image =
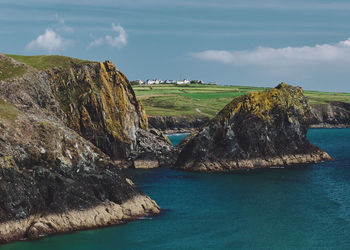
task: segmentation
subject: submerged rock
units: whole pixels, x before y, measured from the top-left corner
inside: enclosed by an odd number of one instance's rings
[[[275,88],[262,92],[254,92],[243,96],[237,97],[204,126],[198,131],[191,134],[180,144],[181,152],[176,163],[176,168],[193,171],[227,171],[239,169],[247,169],[289,165],[299,163],[317,162],[332,159],[329,155],[310,143],[306,137],[311,115],[311,110],[301,88],[282,83]]]
[[[21,69],[20,74],[1,75],[0,84],[0,243],[27,238],[33,239],[43,235],[66,232],[121,223],[137,217],[161,212],[159,206],[147,196],[136,189],[134,185],[123,176],[118,163],[107,155],[109,149],[117,148],[110,155],[118,157],[135,147],[133,152],[137,152],[136,132],[147,128],[147,120],[141,115],[145,112],[138,104],[136,99],[126,100],[124,106],[110,107],[101,100],[105,98],[113,98],[114,104],[118,101],[118,95],[127,94],[128,82],[121,86],[116,95],[105,95],[109,97],[98,97],[98,91],[107,91],[108,86],[104,83],[95,83],[103,85],[104,90],[94,89],[87,89],[85,85],[71,82],[67,85],[75,86],[66,92],[53,89],[52,76],[6,57],[0,55],[0,70],[2,74],[8,71],[15,72],[14,66]],[[87,76],[89,67],[98,70],[92,72],[98,73],[99,64],[88,64],[85,74],[79,75],[70,70],[72,79]],[[160,138],[145,130],[154,140],[161,144]],[[98,103],[94,106],[90,102],[94,92]],[[108,143],[108,137],[114,145],[101,146],[97,143]],[[122,127],[109,127],[114,121]],[[66,93],[67,104],[59,93]],[[125,113],[121,112],[122,107],[126,107]],[[128,125],[135,127],[127,130]],[[164,145],[170,145],[164,140]],[[77,124],[77,128],[70,124]],[[131,136],[130,142],[126,139]],[[69,109],[65,111],[66,104]],[[57,74],[57,79],[61,76]]]

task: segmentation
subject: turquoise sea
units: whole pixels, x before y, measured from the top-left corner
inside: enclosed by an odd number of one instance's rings
[[[19,242],[1,246],[0,250],[15,249],[51,250],[58,249],[219,249],[350,249],[350,129],[311,129],[308,134],[310,141],[326,151],[333,157],[334,161],[281,169],[268,169],[237,173],[221,174],[190,173],[166,169],[132,172],[132,178],[141,190],[152,197],[164,209],[161,215],[154,217],[148,217],[120,226],[50,237],[35,241]],[[179,135],[174,135],[171,140],[179,139]]]

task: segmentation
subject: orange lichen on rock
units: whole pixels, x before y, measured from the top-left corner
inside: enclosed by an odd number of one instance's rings
[[[62,108],[66,113],[69,127],[75,130],[84,137],[100,147],[106,153],[116,160],[127,157],[135,143],[135,132],[139,128],[148,130],[147,117],[141,103],[137,100],[134,92],[127,78],[109,61],[97,63],[89,63],[81,65],[73,65],[68,71],[64,69],[58,69],[49,71],[55,96],[59,101]],[[63,86],[62,82],[66,82]]]

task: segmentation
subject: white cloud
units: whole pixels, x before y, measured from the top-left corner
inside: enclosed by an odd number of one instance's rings
[[[312,46],[294,47],[277,48],[259,47],[253,50],[247,51],[237,51],[215,50],[208,50],[197,53],[193,53],[193,56],[199,59],[211,61],[216,61],[224,63],[229,63],[239,65],[273,66],[285,66],[296,65],[298,66],[308,64],[332,63],[339,62],[350,62],[350,37],[349,39],[333,44],[325,44]]]
[[[89,48],[101,45],[104,41],[104,38],[94,38],[92,42],[90,42],[90,44],[88,46]]]
[[[118,35],[116,36],[107,35],[104,37],[96,38],[92,36],[93,39],[88,46],[88,48],[89,48],[101,45],[105,42],[110,45],[110,46],[119,48],[123,47],[127,45],[127,34],[124,28],[120,25],[115,25],[113,22],[112,25],[112,30],[118,33]]]
[[[109,35],[106,35],[105,38],[108,44],[114,47],[120,48],[126,45],[127,43],[127,34],[123,27],[120,25],[115,25],[113,22],[112,25],[112,29],[120,35],[113,37]]]
[[[66,25],[65,22],[65,20],[56,13],[56,19],[58,23],[57,27],[57,31],[58,31],[66,33],[74,33],[74,28],[71,27]]]
[[[30,50],[44,50],[50,52],[58,51],[63,50],[69,46],[72,42],[63,38],[53,30],[48,28],[49,29],[46,29],[45,33],[40,35],[34,40],[27,44],[26,48]]]

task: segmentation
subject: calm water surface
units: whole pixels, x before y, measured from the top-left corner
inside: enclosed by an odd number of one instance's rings
[[[164,210],[161,215],[132,222],[125,225],[50,237],[38,241],[13,243],[0,247],[0,249],[51,249],[217,249],[350,249],[350,129],[311,129],[308,134],[310,141],[325,150],[336,160],[329,162],[299,166],[294,168],[258,170],[244,173],[218,174],[190,173],[165,169],[159,169],[148,171],[139,171],[132,173],[133,179],[141,190],[152,197]]]

